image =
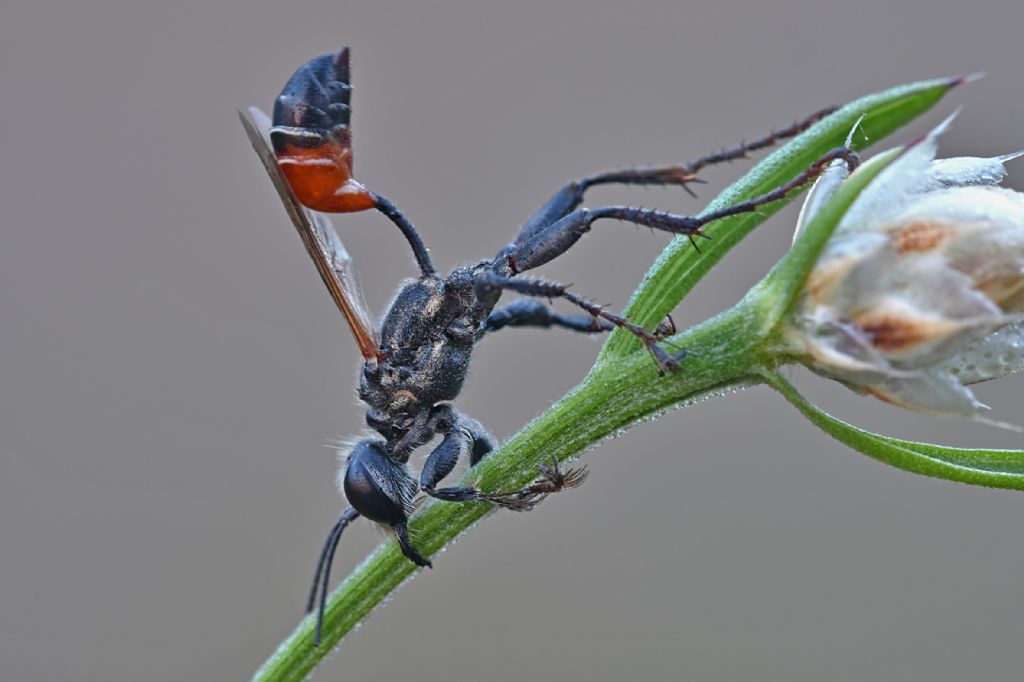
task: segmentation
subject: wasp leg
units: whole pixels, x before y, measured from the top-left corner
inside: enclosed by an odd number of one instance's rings
[[[451,472],[460,457],[469,455],[473,465],[487,452],[480,453],[482,444],[486,444],[488,452],[494,446],[488,435],[475,430],[476,424],[448,407],[453,419],[447,426],[442,441],[429,455],[421,473],[420,487],[429,496],[452,502],[482,501],[516,511],[528,511],[553,492],[580,485],[587,476],[583,468],[561,472],[556,459],[549,465],[540,465],[541,476],[536,482],[519,490],[509,492],[487,493],[468,486],[437,488],[437,484]]]
[[[431,562],[420,554],[412,544],[408,534],[407,523],[402,523],[394,524],[392,527],[404,556],[415,564],[420,567],[432,567]]]
[[[476,282],[476,293],[478,298],[487,299],[494,298],[503,290],[510,290],[525,295],[551,299],[562,298],[585,310],[593,319],[606,322],[615,327],[623,328],[634,334],[651,354],[655,360],[661,373],[676,371],[679,367],[679,361],[685,356],[685,352],[681,351],[671,354],[657,344],[664,339],[665,334],[661,326],[652,333],[631,322],[624,317],[610,312],[600,305],[569,291],[567,286],[559,283],[528,279],[514,279],[485,271]]]
[[[492,269],[485,271],[478,277],[475,287],[475,295],[480,302],[493,304],[500,296],[501,290],[512,290],[529,296],[565,299],[594,316],[633,333],[653,356],[661,373],[677,370],[681,354],[671,355],[656,344],[662,339],[658,331],[652,334],[621,316],[610,313],[601,306],[568,291],[565,285],[537,280],[513,279],[509,276],[540,266],[568,250],[599,219],[617,219],[689,237],[695,245],[695,236],[705,236],[701,231],[708,223],[735,215],[757,211],[760,207],[783,199],[791,192],[811,182],[834,160],[843,159],[852,170],[858,163],[858,156],[845,146],[830,151],[790,181],[760,196],[699,216],[683,216],[631,207],[617,206],[573,211],[560,220],[539,231],[522,244],[510,246]]]
[[[696,237],[708,238],[702,231],[709,223],[739,214],[755,212],[763,206],[784,199],[790,192],[807,184],[818,176],[831,161],[843,158],[852,169],[859,162],[856,154],[845,146],[829,152],[792,180],[760,196],[714,211],[697,216],[680,215],[628,206],[610,206],[593,209],[579,209],[571,211],[555,222],[545,225],[518,239],[499,254],[495,269],[503,274],[514,274],[536,268],[564,253],[589,231],[594,222],[603,219],[613,219],[688,237],[696,249]]]
[[[642,167],[602,172],[568,183],[552,196],[545,205],[524,224],[513,245],[520,245],[528,241],[537,233],[563,218],[582,204],[585,192],[592,187],[606,184],[651,185],[678,185],[691,193],[688,184],[701,182],[695,175],[703,168],[716,164],[748,158],[749,153],[772,146],[782,140],[796,136],[835,110],[832,106],[819,111],[781,130],[773,132],[750,142],[744,142],[683,164],[677,165]]]
[[[486,500],[503,507],[517,511],[527,511],[531,510],[549,495],[566,489],[580,486],[588,478],[588,473],[585,467],[578,467],[561,470],[558,459],[552,456],[548,464],[539,464],[540,476],[534,482],[520,490],[506,493],[494,493],[487,495]]]
[[[538,231],[522,243],[512,245],[502,254],[512,274],[529,270],[540,266],[565,252],[590,230],[593,223],[603,219],[612,219],[648,227],[673,234],[687,236],[697,249],[696,237],[709,238],[701,231],[710,223],[739,214],[756,212],[763,206],[783,199],[791,192],[807,184],[818,176],[831,161],[842,158],[852,167],[856,166],[857,158],[854,152],[844,147],[832,150],[790,181],[760,196],[714,211],[697,216],[686,216],[627,206],[611,206],[593,209],[580,209],[573,211],[554,223]]]
[[[455,418],[444,428],[444,436],[441,442],[429,455],[421,471],[420,480],[420,487],[422,491],[431,496],[441,499],[449,499],[443,495],[448,489],[436,489],[436,485],[452,471],[460,458],[465,457],[469,459],[472,453],[474,440],[472,432],[463,425],[454,410],[450,410]]]
[[[508,327],[531,327],[544,328],[559,327],[585,333],[595,333],[611,331],[616,327],[609,322],[589,315],[567,316],[557,314],[539,302],[527,299],[521,299],[493,311],[484,321],[484,330],[489,333]]]
[[[465,501],[474,497],[461,497],[457,491],[470,490],[466,488],[450,488],[436,489],[436,485],[451,473],[460,458],[466,457],[473,466],[496,447],[496,443],[479,423],[462,415],[449,405],[441,405],[436,408],[429,422],[436,433],[444,435],[442,441],[430,454],[425,462],[420,474],[420,488],[428,495],[450,501]]]
[[[520,489],[512,491],[488,493],[480,491],[472,487],[453,487],[434,489],[427,494],[439,499],[452,502],[461,502],[476,501],[489,503],[513,511],[530,511],[550,495],[565,489],[577,487],[585,481],[588,475],[584,467],[568,469],[564,471],[560,468],[556,459],[552,458],[550,465],[544,464],[539,465],[540,475],[533,483]]]
[[[464,418],[471,426],[471,431],[473,439],[473,443],[470,458],[470,465],[474,466],[497,447],[497,442],[477,421]]]

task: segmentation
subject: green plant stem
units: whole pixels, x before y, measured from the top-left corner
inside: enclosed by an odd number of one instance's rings
[[[765,381],[766,367],[775,363],[764,348],[772,307],[757,296],[747,298],[728,311],[674,337],[671,344],[687,350],[683,371],[659,378],[653,361],[628,333],[614,332],[590,374],[574,389],[471,470],[463,480],[487,491],[516,489],[535,479],[541,461],[570,459],[637,422],[708,396]],[[793,178],[828,149],[841,144],[856,120],[865,114],[862,128],[873,142],[922,113],[962,79],[943,79],[902,86],[860,99],[823,120],[760,163],[710,204],[709,211],[760,194]],[[312,646],[315,617],[307,617],[256,673],[255,681],[303,680],[339,641],[418,570],[402,555],[394,541],[384,543],[352,573],[328,599],[320,647]],[[655,263],[635,293],[628,314],[633,321],[652,326],[662,319],[724,254],[784,203],[778,202],[757,213],[720,221],[711,232],[715,238],[698,253],[676,239]],[[410,521],[410,532],[418,549],[426,556],[435,555],[493,510],[486,504],[430,503]]]
[[[598,365],[581,384],[519,432],[466,475],[484,490],[509,489],[524,485],[537,476],[537,465],[553,456],[562,461],[573,457],[634,423],[709,394],[727,391],[753,383],[756,370],[750,363],[757,354],[750,328],[755,321],[745,308],[735,308],[674,338],[672,342],[687,350],[686,371],[659,377],[651,357],[642,351],[612,363]],[[302,680],[340,640],[417,570],[390,541],[380,547],[352,573],[331,596],[327,605],[320,647],[312,646],[315,617],[307,617],[256,674],[255,680]],[[428,556],[436,554],[491,511],[490,505],[434,503],[415,516],[410,531],[420,551]]]
[[[782,395],[812,423],[833,438],[853,449],[891,466],[920,475],[986,487],[1024,490],[1024,450],[962,448],[898,439],[873,433],[856,427],[832,416],[812,404],[798,392],[790,382],[774,371],[765,371],[761,374],[765,382]]]
[[[757,163],[750,171],[719,194],[702,213],[715,211],[775,188],[790,180],[830,149],[841,146],[858,120],[860,132],[852,141],[852,148],[857,151],[877,142],[931,107],[948,91],[966,80],[962,77],[929,80],[896,87],[863,97],[847,104]],[[718,221],[706,231],[713,240],[700,242],[700,253],[690,247],[686,238],[676,237],[659,255],[632,296],[624,314],[634,322],[652,328],[674,309],[711,268],[752,231],[787,204],[791,198],[761,208],[757,213],[739,215]],[[602,350],[601,359],[610,359],[636,350],[640,345],[632,335],[616,329]]]

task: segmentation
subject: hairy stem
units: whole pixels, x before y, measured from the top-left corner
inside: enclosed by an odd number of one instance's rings
[[[635,423],[706,396],[763,381],[771,357],[765,357],[766,334],[772,329],[770,287],[763,296],[750,296],[730,310],[671,339],[671,345],[687,350],[679,372],[660,378],[653,361],[630,334],[614,333],[588,376],[578,386],[468,473],[463,483],[474,483],[484,491],[507,490],[525,485],[536,476],[538,464],[553,457],[563,462]],[[842,143],[855,122],[863,116],[862,128],[872,143],[925,111],[963,78],[919,82],[865,97],[840,109],[775,152],[711,203],[710,211],[759,195],[792,179],[828,149]],[[395,541],[388,541],[367,558],[331,596],[326,609],[321,645],[312,646],[315,617],[306,618],[254,676],[256,680],[303,680],[340,640],[418,570],[401,554]],[[718,221],[711,231],[714,239],[700,254],[678,239],[663,252],[635,293],[629,309],[629,319],[652,328],[689,292],[701,277],[737,243],[785,202],[776,202],[759,212]],[[428,505],[411,520],[410,533],[421,552],[429,557],[444,548],[492,510],[486,503],[434,503]],[[857,138],[853,144],[859,147],[865,140]]]
[[[640,351],[613,363],[605,363],[595,368],[581,384],[543,413],[468,473],[463,483],[474,482],[486,491],[519,487],[536,477],[538,464],[555,456],[561,461],[569,459],[636,422],[707,395],[747,385],[753,382],[755,370],[749,363],[756,353],[750,342],[756,339],[747,327],[755,321],[741,309],[735,309],[675,337],[671,342],[689,351],[680,372],[659,378],[651,355]],[[302,680],[351,629],[419,569],[403,557],[394,540],[382,545],[350,575],[328,600],[320,647],[312,646],[315,617],[307,617],[257,673],[255,680]],[[409,530],[422,554],[431,556],[456,539],[493,509],[483,503],[433,503],[414,517]]]

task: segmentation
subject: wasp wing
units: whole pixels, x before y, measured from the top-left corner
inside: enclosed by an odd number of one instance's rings
[[[309,209],[298,202],[280,170],[269,144],[270,119],[257,108],[251,106],[247,112],[239,111],[239,117],[249,139],[279,194],[287,213],[299,234],[322,279],[351,329],[363,357],[368,361],[380,360],[380,351],[377,337],[362,300],[360,291],[353,278],[351,260],[341,241],[327,216]]]

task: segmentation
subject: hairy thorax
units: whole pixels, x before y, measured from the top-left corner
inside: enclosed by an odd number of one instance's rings
[[[412,280],[402,286],[382,324],[380,348],[383,358],[377,365],[365,364],[360,378],[359,395],[370,407],[367,420],[369,425],[387,437],[390,431],[405,431],[421,415],[440,402],[454,400],[462,388],[467,372],[473,345],[487,311],[474,311],[472,289],[476,266],[463,266],[444,279],[435,277]]]

